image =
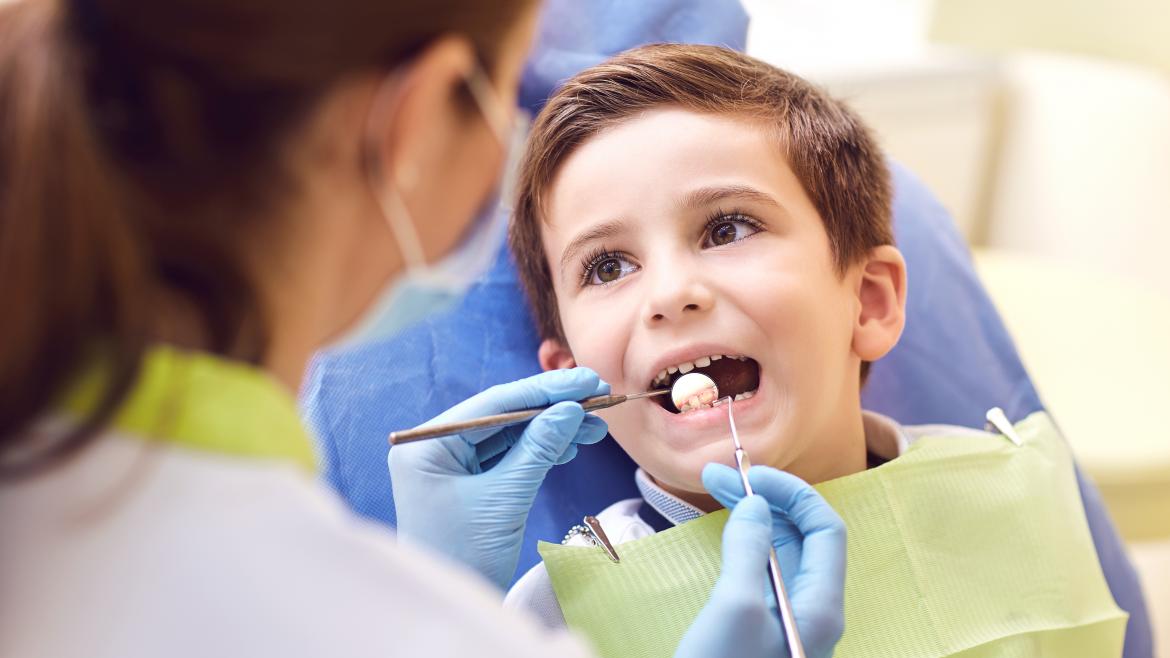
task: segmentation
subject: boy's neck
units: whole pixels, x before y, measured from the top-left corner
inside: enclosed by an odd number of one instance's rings
[[[792,474],[811,484],[817,484],[863,471],[867,469],[867,440],[865,427],[860,410],[855,414],[850,414],[842,418],[841,422],[818,438],[813,444],[822,448],[801,456],[786,464],[765,464]],[[707,493],[680,490],[666,485],[647,473],[653,482],[669,493],[705,512],[716,511],[724,507]]]

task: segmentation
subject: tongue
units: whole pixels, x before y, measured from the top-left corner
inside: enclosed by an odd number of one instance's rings
[[[696,371],[705,374],[713,380],[718,388],[720,398],[734,396],[740,393],[756,390],[759,385],[759,368],[758,363],[751,359],[744,361],[728,357],[724,357],[703,368],[697,368]]]

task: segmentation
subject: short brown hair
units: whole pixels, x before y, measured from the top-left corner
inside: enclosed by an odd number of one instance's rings
[[[893,243],[891,224],[891,188],[889,172],[878,145],[862,122],[842,103],[801,78],[746,55],[721,47],[657,44],[630,50],[571,78],[547,103],[534,122],[517,181],[517,201],[509,232],[509,242],[542,338],[564,339],[550,270],[541,238],[544,199],[558,169],[575,148],[602,131],[653,108],[671,106],[706,114],[737,115],[774,129],[789,164],[823,220],[838,271],[842,273],[874,247]]]

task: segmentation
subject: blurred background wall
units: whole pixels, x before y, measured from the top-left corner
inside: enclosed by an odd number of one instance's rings
[[[752,17],[749,52],[817,81],[850,102],[875,129],[888,152],[920,175],[949,208],[970,244],[979,269],[1018,344],[1040,392],[1089,474],[1100,488],[1142,574],[1161,656],[1170,656],[1170,416],[1170,256],[1170,0],[744,0]]]

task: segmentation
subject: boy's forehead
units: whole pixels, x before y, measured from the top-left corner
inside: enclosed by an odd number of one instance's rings
[[[775,133],[759,123],[733,115],[702,114],[672,107],[644,113],[597,133],[575,149],[560,166],[546,194],[544,235],[546,247],[557,250],[549,254],[555,262],[561,247],[580,230],[621,219],[628,222],[651,221],[673,215],[701,190],[725,187],[737,187],[757,190],[787,207],[802,200],[811,208],[803,189],[786,160]]]
[[[556,223],[566,215],[578,216],[582,205],[593,207],[636,202],[641,205],[664,201],[679,194],[700,178],[718,176],[746,176],[750,178],[771,179],[787,167],[781,151],[761,127],[733,117],[699,114],[679,109],[663,109],[645,113],[598,132],[574,149],[561,165],[549,189],[549,219]],[[566,209],[573,209],[573,213],[561,213]]]

